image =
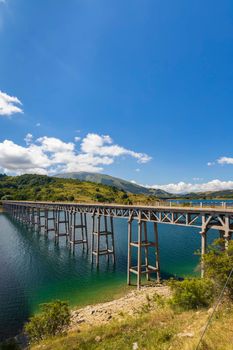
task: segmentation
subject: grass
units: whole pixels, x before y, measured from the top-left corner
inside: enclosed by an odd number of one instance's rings
[[[118,350],[138,349],[149,350],[195,350],[200,337],[201,332],[209,316],[207,310],[203,309],[199,311],[187,311],[178,313],[166,306],[164,307],[158,307],[157,310],[140,312],[136,317],[121,317],[119,320],[111,321],[106,325],[102,325],[98,327],[80,326],[75,332],[69,333],[63,336],[50,339],[31,347],[31,350]],[[207,332],[200,350],[233,350],[233,331],[231,326],[233,321],[233,308],[224,306],[215,316],[211,325]]]

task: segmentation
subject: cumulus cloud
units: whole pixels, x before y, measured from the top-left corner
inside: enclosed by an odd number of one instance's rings
[[[223,164],[221,165],[226,164],[233,164],[233,158],[231,157],[221,157],[217,160],[218,164]]]
[[[81,148],[82,152],[95,155],[96,154],[103,156],[117,157],[127,155],[137,159],[138,163],[145,163],[151,160],[151,157],[144,153],[138,153],[117,145],[114,145],[112,140],[109,135],[99,135],[91,133],[89,133],[83,140],[81,144]]]
[[[20,100],[17,97],[11,96],[1,91],[0,92],[0,116],[6,116],[8,117],[16,113],[23,113],[23,111],[21,107],[20,107],[22,104]]]
[[[140,162],[144,162],[150,160],[149,156],[143,153],[138,153],[113,144],[112,139],[108,136],[103,136],[95,134],[89,134],[83,138],[78,151],[74,142],[65,142],[57,138],[45,136],[39,138],[34,141],[32,134],[28,133],[25,138],[26,143],[26,147],[15,144],[12,140],[6,140],[0,143],[0,168],[3,168],[6,173],[13,173],[17,174],[26,173],[53,174],[64,172],[87,171],[94,172],[98,172],[102,171],[104,166],[114,163],[116,157],[124,155],[130,156]]]
[[[48,152],[56,153],[74,151],[75,144],[74,146],[74,144],[70,142],[66,143],[57,138],[44,136],[45,137],[38,138],[37,141],[41,146],[40,146],[43,151]]]
[[[218,179],[215,179],[208,182],[202,183],[190,183],[182,182],[159,185],[156,184],[151,186],[146,185],[146,187],[161,189],[171,193],[179,194],[180,193],[196,192],[217,191],[224,190],[233,189],[233,181],[222,181]]]
[[[75,142],[79,142],[81,139],[81,137],[76,136],[74,139]]]
[[[233,157],[231,157],[223,156],[219,158],[214,162],[208,162],[207,165],[210,166],[217,164],[215,163],[222,165],[232,165],[233,163]]]
[[[35,169],[35,173],[38,173],[40,171],[45,171],[48,166],[50,165],[50,161],[46,154],[45,155],[41,148],[35,145],[31,145],[27,147],[20,146],[9,140],[4,140],[0,145],[0,167],[6,171],[10,171],[18,173],[31,172]]]

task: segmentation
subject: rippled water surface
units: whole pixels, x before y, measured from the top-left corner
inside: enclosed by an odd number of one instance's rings
[[[80,246],[76,247],[74,256],[66,245],[65,239],[60,241],[60,245],[55,245],[52,232],[48,238],[18,223],[5,213],[0,213],[0,340],[18,333],[29,316],[38,309],[40,303],[56,299],[68,300],[71,305],[80,305],[103,300],[110,297],[126,286],[127,247],[127,220],[114,219],[116,252],[116,266],[114,267],[102,257],[99,271],[91,267],[90,256]],[[168,277],[172,275],[183,276],[193,274],[198,264],[198,258],[194,253],[200,246],[200,238],[197,229],[162,224],[159,228],[160,258],[162,277]],[[152,227],[149,223],[149,235],[152,235]],[[213,239],[216,233],[211,233],[208,239]],[[90,218],[87,223],[90,227]]]

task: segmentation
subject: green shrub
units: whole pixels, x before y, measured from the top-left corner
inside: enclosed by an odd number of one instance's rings
[[[1,197],[1,200],[11,200],[14,198],[10,195],[3,195],[5,196]]]
[[[30,318],[29,322],[25,326],[25,330],[31,342],[37,342],[48,337],[57,335],[63,333],[66,329],[70,323],[70,317],[71,317],[67,302],[57,300],[53,302],[49,303],[41,304],[41,312]]]
[[[173,292],[173,295],[170,301],[172,306],[180,308],[184,310],[196,309],[209,306],[213,299],[213,282],[207,279],[192,278],[190,279],[186,279],[182,281],[176,281],[174,280],[170,281],[170,285]]]
[[[95,195],[94,193],[93,200],[104,203],[105,202],[109,201],[108,200],[106,197],[99,193],[96,193]]]
[[[204,256],[205,276],[210,279],[214,281],[216,294],[217,292],[218,294],[225,284],[226,281],[233,266],[233,241],[230,241],[227,250],[224,249],[224,240],[220,239],[215,241],[212,245],[209,246],[207,252]],[[233,274],[227,284],[226,291],[229,297],[233,300]]]
[[[128,199],[128,194],[127,193],[123,193],[121,196],[121,199],[125,200],[123,199]]]

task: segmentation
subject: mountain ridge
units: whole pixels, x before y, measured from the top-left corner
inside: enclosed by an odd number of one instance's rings
[[[73,172],[54,175],[55,177],[62,178],[67,178],[76,179],[82,181],[88,181],[111,186],[127,192],[138,194],[153,195],[157,197],[163,199],[173,199],[177,198],[184,199],[219,199],[223,198],[226,199],[233,199],[233,189],[214,191],[191,192],[189,193],[177,193],[179,194],[170,193],[160,189],[149,188],[120,178],[105,174],[97,173],[86,172]]]
[[[120,178],[105,174],[97,173],[86,172],[73,172],[53,175],[56,177],[61,178],[66,178],[77,179],[81,181],[86,181],[93,182],[110,186],[118,188],[118,189],[137,194],[154,195],[160,198],[170,198],[174,197],[174,195],[162,190],[158,189],[148,188]]]

